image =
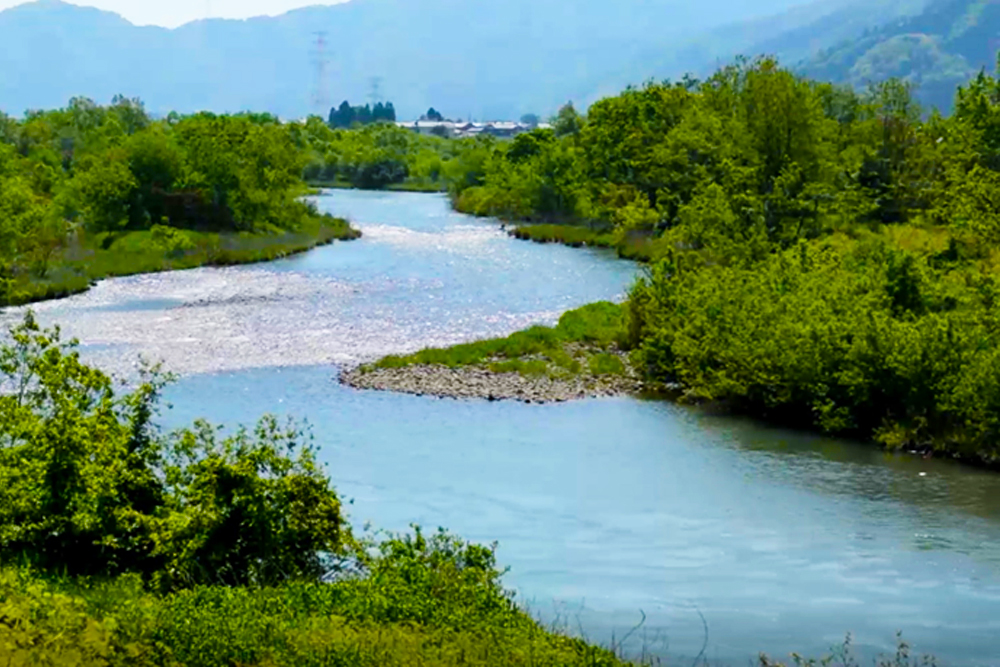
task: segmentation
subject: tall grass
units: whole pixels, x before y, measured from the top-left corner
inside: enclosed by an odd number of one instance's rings
[[[516,238],[541,243],[558,243],[574,247],[590,246],[595,247],[615,247],[613,236],[605,230],[596,230],[583,226],[560,224],[535,224],[533,225],[520,225],[509,233]]]
[[[0,296],[0,305],[18,305],[66,296],[85,291],[96,281],[110,277],[186,269],[204,266],[223,266],[271,261],[299,253],[340,240],[354,240],[361,234],[346,221],[325,216],[309,218],[297,230],[267,234],[233,233],[179,232],[185,244],[169,246],[159,242],[153,231],[136,231],[115,235],[101,234],[59,250],[49,262],[43,277],[29,274],[16,277],[5,297]]]
[[[165,594],[150,593],[137,575],[108,580],[48,580],[21,569],[0,569],[0,664],[15,666],[38,665],[100,667],[190,667],[411,666],[416,665],[617,667],[624,664],[611,651],[542,627],[511,602],[510,597],[476,569],[421,559],[417,561],[390,557],[394,561],[332,583],[294,582],[274,588],[207,586]]]

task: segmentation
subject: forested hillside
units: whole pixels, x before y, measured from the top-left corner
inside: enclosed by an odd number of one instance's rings
[[[601,82],[595,94],[584,98],[588,103],[617,92],[627,85],[640,83],[647,79],[678,78],[687,73],[697,76],[709,76],[722,65],[739,56],[773,55],[786,63],[799,63],[843,42],[857,39],[866,32],[900,19],[920,12],[929,0],[820,0],[797,5],[786,11],[756,19],[729,22],[718,28],[680,40],[671,39],[645,48],[614,78]]]
[[[946,112],[951,109],[956,88],[983,68],[992,69],[1000,46],[1000,5],[990,0],[934,0],[918,14],[878,27],[874,26],[859,37],[846,40],[823,51],[804,63],[802,70],[806,75],[822,80],[846,82],[858,87],[891,77],[898,77],[915,85],[917,97],[926,105]]]
[[[703,63],[677,62],[666,68],[661,58],[696,36],[713,28],[780,13],[806,0],[770,0],[754,3],[714,0],[697,5],[679,0],[561,1],[540,3],[523,0],[494,3],[477,0],[353,0],[339,5],[310,7],[273,18],[264,17],[243,21],[213,20],[195,22],[173,30],[133,26],[116,15],[50,0],[39,0],[0,13],[0,99],[7,112],[18,113],[28,108],[54,108],[75,95],[104,101],[119,93],[144,99],[153,113],[250,110],[271,112],[288,119],[319,112],[312,104],[316,31],[327,31],[331,102],[368,99],[372,77],[382,77],[381,92],[394,102],[401,119],[414,118],[432,105],[450,117],[517,118],[526,112],[548,115],[569,99],[591,98],[598,89],[615,92],[625,85],[699,69]]]

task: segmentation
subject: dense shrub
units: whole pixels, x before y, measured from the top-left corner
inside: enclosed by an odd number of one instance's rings
[[[632,313],[646,370],[654,377],[675,380],[686,386],[689,399],[724,401],[742,410],[829,432],[876,439],[887,445],[932,447],[951,454],[993,462],[1000,460],[997,447],[1000,382],[996,364],[1000,350],[995,311],[995,276],[966,268],[938,266],[927,256],[895,248],[879,239],[838,246],[834,244],[803,244],[746,267],[712,267],[688,271],[665,262],[634,290]]]
[[[43,571],[80,575],[114,575],[133,572],[165,589],[211,582],[265,585],[292,579],[315,579],[329,571],[352,538],[341,517],[339,500],[314,459],[313,450],[294,427],[281,428],[273,418],[264,418],[253,432],[241,430],[225,439],[206,423],[165,436],[153,426],[159,394],[168,377],[151,367],[133,391],[117,396],[111,378],[81,362],[72,345],[61,343],[58,330],[42,330],[29,313],[24,323],[11,330],[11,342],[0,348],[0,379],[9,391],[0,396],[0,557],[5,562],[24,562]]]

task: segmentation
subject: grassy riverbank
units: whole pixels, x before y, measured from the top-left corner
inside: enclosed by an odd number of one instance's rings
[[[536,326],[508,337],[481,341],[444,348],[427,349],[408,356],[389,356],[374,363],[347,371],[340,380],[355,388],[387,390],[455,398],[510,399],[540,403],[588,397],[637,393],[643,390],[643,384],[619,345],[625,336],[621,306],[605,301],[565,313],[555,327]]]
[[[206,586],[163,594],[151,592],[139,577],[126,576],[110,579],[52,579],[16,569],[0,570],[0,660],[7,665],[75,665],[79,667],[228,667],[233,665],[279,667],[325,666],[376,667],[449,666],[614,667],[626,664],[607,650],[543,627],[511,603],[494,581],[495,572],[463,561],[490,551],[434,538],[397,538],[361,574],[344,577],[333,583],[295,582],[273,587]]]
[[[321,181],[311,180],[306,182],[310,188],[319,189],[354,190],[366,189],[373,191],[406,192],[429,193],[438,193],[445,192],[446,188],[443,184],[423,181],[411,181],[400,183],[395,183],[389,184],[383,187],[371,188],[361,188],[351,182],[339,180],[335,181]]]
[[[611,360],[611,351],[616,350],[622,335],[622,307],[608,302],[600,302],[571,311],[563,315],[555,327],[536,326],[504,338],[486,340],[444,348],[427,349],[411,355],[386,357],[373,364],[370,368],[397,368],[413,365],[440,365],[452,368],[474,365],[486,365],[495,372],[513,371],[529,374],[542,374],[579,373],[592,369],[599,373],[623,373],[624,368],[617,359]],[[567,352],[567,346],[579,346],[578,354]]]
[[[361,235],[345,220],[324,216],[312,216],[293,231],[277,230],[271,233],[209,233],[167,228],[119,233],[101,233],[58,249],[49,260],[43,277],[29,274],[14,278],[1,305],[16,305],[63,297],[87,290],[95,281],[110,277],[195,268],[201,266],[222,266],[270,261],[309,250],[339,240],[355,240]]]
[[[667,246],[649,233],[636,233],[617,236],[610,228],[595,228],[591,224],[580,222],[556,224],[547,223],[539,224],[518,224],[508,233],[517,239],[543,243],[556,243],[576,248],[583,247],[609,248],[615,250],[620,258],[646,263],[651,263],[663,257],[667,250]]]

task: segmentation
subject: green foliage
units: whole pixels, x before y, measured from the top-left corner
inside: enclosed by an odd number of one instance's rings
[[[0,434],[0,662],[9,665],[149,666],[308,665],[620,665],[613,653],[544,629],[514,603],[513,594],[502,587],[493,547],[468,544],[442,530],[427,537],[418,527],[412,534],[375,536],[356,541],[342,515],[340,502],[301,431],[265,416],[253,431],[241,429],[227,436],[204,422],[165,436],[154,425],[160,392],[170,377],[148,367],[132,390],[117,393],[112,378],[80,361],[72,343],[62,343],[58,330],[41,330],[30,313],[0,348]]]
[[[724,401],[741,410],[828,432],[876,439],[886,445],[929,448],[950,455],[993,463],[1000,461],[997,414],[1000,377],[994,372],[1000,341],[996,338],[992,271],[941,260],[942,253],[918,253],[897,248],[880,237],[861,241],[802,245],[767,257],[747,267],[714,267],[687,271],[666,262],[658,264],[650,280],[637,286],[632,297],[639,305],[641,359],[651,376],[681,382],[691,400]]]
[[[865,93],[809,81],[763,58],[738,61],[703,82],[653,83],[595,103],[576,131],[524,135],[509,143],[469,146],[474,157],[459,157],[468,174],[452,180],[454,203],[459,210],[517,220],[561,223],[520,225],[513,233],[521,239],[616,246],[620,254],[651,262],[651,273],[632,290],[622,335],[650,380],[683,386],[687,400],[713,401],[787,423],[994,464],[999,462],[995,364],[1000,344],[995,334],[993,285],[999,261],[1000,226],[1000,83],[985,72],[958,91],[954,117],[923,116],[909,82],[892,79],[870,85]],[[504,354],[504,346],[539,340],[539,332],[527,331],[506,340],[415,355],[425,363],[465,364]],[[594,356],[589,362],[597,373],[612,359]]]
[[[530,240],[540,243],[559,243],[573,247],[589,246],[602,247],[611,247],[615,245],[613,236],[605,231],[596,231],[587,227],[575,225],[538,224],[520,225],[510,233],[517,238],[525,240]]]
[[[576,111],[572,102],[569,102],[561,108],[553,120],[553,126],[556,136],[576,135],[582,129],[584,122],[584,118]]]
[[[388,122],[393,124],[396,120],[396,112],[392,102],[383,103],[378,101],[373,108],[367,104],[363,107],[352,107],[346,99],[338,108],[331,109],[327,123],[334,129],[348,129],[356,125],[366,125],[371,123]]]
[[[625,365],[614,352],[619,346],[624,336],[622,306],[608,302],[600,302],[564,313],[556,327],[535,326],[505,338],[487,340],[440,349],[427,349],[412,355],[384,357],[375,364],[374,368],[397,368],[412,365],[441,365],[453,368],[477,365],[496,373],[517,373],[529,376],[547,376],[562,377],[584,373],[592,375],[622,375],[626,373]]]
[[[610,667],[624,664],[608,651],[542,628],[512,602],[512,595],[500,586],[493,549],[465,543],[442,531],[428,538],[417,528],[413,535],[391,536],[369,543],[356,572],[331,582],[298,581],[267,588],[204,586],[162,594],[147,591],[138,578],[127,576],[111,580],[43,580],[25,570],[0,570],[0,659],[13,665],[71,665],[112,667],[116,665],[218,667],[233,665],[468,665],[579,665]]]
[[[300,144],[298,126],[284,126],[268,114],[170,116],[161,122],[149,119],[140,101],[117,97],[105,108],[83,98],[73,98],[65,109],[29,112],[20,121],[2,115],[0,138],[0,304],[18,303],[80,291],[95,277],[195,265],[196,256],[205,262],[266,258],[268,252],[244,253],[239,242],[219,242],[219,235],[248,232],[269,240],[275,257],[293,248],[306,248],[335,236],[349,238],[357,234],[343,223],[322,215],[300,198],[307,192],[302,177],[310,147]],[[133,235],[132,256],[102,257],[118,237]],[[399,181],[398,170],[382,168],[362,175],[365,179]],[[138,244],[139,238],[149,238],[149,245]]]
[[[61,343],[58,330],[41,330],[30,313],[22,324],[10,330],[11,342],[0,347],[0,379],[9,390],[0,399],[0,562],[23,561],[43,571],[92,576],[136,573],[166,589],[215,582],[267,585],[298,579],[316,579],[332,569],[332,559],[350,542],[350,533],[342,524],[339,501],[314,459],[313,451],[295,428],[281,429],[273,418],[264,418],[252,434],[242,430],[222,439],[207,423],[164,436],[153,425],[160,393],[169,378],[154,367],[145,370],[135,390],[116,396],[110,376],[81,363],[72,343]]]
[[[423,136],[387,122],[358,126],[351,130],[331,128],[317,118],[310,118],[305,124],[292,124],[291,131],[296,140],[310,155],[302,173],[309,183],[326,186],[346,186],[376,190],[399,186],[417,190],[438,191],[445,189],[446,170],[449,163],[459,151],[458,142],[437,137]]]

